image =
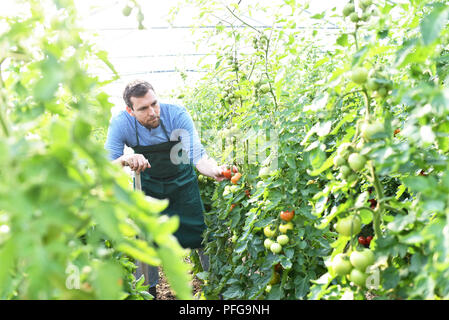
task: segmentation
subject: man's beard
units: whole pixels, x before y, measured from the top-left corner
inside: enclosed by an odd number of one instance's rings
[[[159,116],[155,118],[151,121],[146,123],[145,126],[146,128],[151,129],[157,128],[160,124],[160,116]]]

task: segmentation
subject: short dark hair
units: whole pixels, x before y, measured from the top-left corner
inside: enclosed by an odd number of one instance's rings
[[[133,109],[133,106],[131,101],[131,97],[138,97],[136,98],[142,97],[150,90],[154,90],[151,84],[146,81],[140,80],[134,80],[126,86],[123,94],[123,98],[127,106]]]

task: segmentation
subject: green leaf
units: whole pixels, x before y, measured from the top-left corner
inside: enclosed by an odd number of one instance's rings
[[[97,276],[95,279],[94,285],[98,291],[98,298],[102,300],[116,300],[120,297],[121,293],[121,286],[119,282],[122,278],[123,274],[121,269],[117,262],[107,261],[102,263],[98,268],[100,272],[96,272]]]
[[[183,261],[179,259],[180,252],[176,252],[182,249],[177,245],[171,244],[170,246],[166,245],[160,246],[157,251],[160,258],[163,264],[164,268],[164,273],[166,274],[168,282],[178,298],[182,300],[192,300],[193,298],[190,285],[189,284],[190,279],[189,273],[190,267]]]
[[[420,25],[420,29],[423,41],[425,45],[429,45],[433,43],[437,39],[438,39],[441,31],[447,24],[448,21],[449,7],[442,5],[436,5],[432,12],[425,17],[423,19]]]
[[[341,46],[344,47],[348,46],[349,42],[348,41],[348,34],[344,33],[342,34],[337,38],[336,43]]]
[[[139,261],[141,261],[147,264],[156,266],[160,265],[161,261],[155,249],[149,246],[147,242],[142,240],[137,239],[130,241],[121,243],[117,245],[117,249],[125,253]]]

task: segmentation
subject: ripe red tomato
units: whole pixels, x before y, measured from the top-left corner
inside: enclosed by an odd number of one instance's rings
[[[366,241],[365,237],[361,236],[359,236],[358,239],[359,244],[364,245],[366,245]]]
[[[227,169],[223,171],[222,174],[226,179],[230,180],[232,175],[231,170],[229,169]]]
[[[370,207],[371,209],[375,209],[377,204],[377,200],[375,199],[371,199],[367,200],[370,202]]]
[[[295,213],[293,212],[295,211],[290,211],[286,210],[288,211],[281,211],[280,216],[281,219],[287,222],[293,219]]]
[[[369,247],[371,240],[374,238],[372,236],[370,236],[366,237],[366,241],[365,239],[366,245],[368,245]]]
[[[232,178],[231,177],[231,181],[233,184],[237,184],[237,183],[240,179],[242,175],[241,174],[237,172],[237,174],[236,172]]]
[[[245,190],[245,193],[249,199],[251,196],[250,190],[246,189],[248,190]]]

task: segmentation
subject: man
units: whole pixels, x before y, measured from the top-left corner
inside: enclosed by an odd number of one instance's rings
[[[204,269],[208,269],[208,259],[203,254],[201,248],[202,236],[205,226],[203,214],[204,208],[200,196],[194,165],[200,173],[220,181],[225,178],[222,173],[226,166],[218,166],[215,160],[208,157],[200,141],[192,120],[186,109],[180,106],[160,103],[153,88],[148,82],[137,80],[128,84],[124,90],[123,98],[126,104],[126,111],[122,111],[111,119],[106,140],[105,147],[109,152],[110,159],[115,163],[129,166],[132,170],[141,173],[141,179],[142,191],[147,195],[160,199],[169,198],[169,207],[161,213],[171,216],[178,213],[180,220],[180,227],[174,234],[184,248],[197,249]],[[148,267],[149,272],[145,276],[149,281],[151,294],[156,297],[156,286],[159,277],[157,267]],[[123,154],[125,144],[134,150],[134,154]]]

